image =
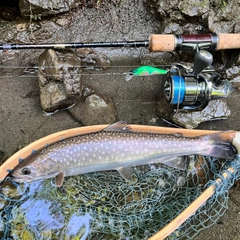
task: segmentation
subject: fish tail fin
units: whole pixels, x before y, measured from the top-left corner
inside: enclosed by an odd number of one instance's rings
[[[236,132],[234,131],[222,131],[224,132],[220,132],[213,134],[211,134],[203,136],[203,138],[207,140],[208,142],[210,141],[212,148],[208,156],[212,156],[214,157],[227,159],[228,158],[233,158],[236,156],[237,152],[236,148],[232,145],[232,142],[235,136]]]

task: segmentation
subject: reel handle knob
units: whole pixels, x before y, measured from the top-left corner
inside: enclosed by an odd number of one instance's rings
[[[195,54],[194,61],[193,72],[196,76],[202,72],[205,68],[211,65],[213,61],[213,57],[211,53],[205,50],[200,50]]]

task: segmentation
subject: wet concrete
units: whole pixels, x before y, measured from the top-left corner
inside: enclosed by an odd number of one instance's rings
[[[41,21],[19,20],[15,22],[7,22],[2,20],[0,24],[1,42],[15,43],[38,42],[68,42],[91,41],[138,40],[148,39],[150,33],[158,33],[167,29],[171,29],[169,33],[184,30],[177,28],[170,28],[173,24],[166,24],[166,21],[161,22],[152,13],[148,11],[142,3],[136,0],[127,0],[122,5],[114,4],[109,4],[104,1],[101,7],[74,9],[70,12],[55,16],[50,21],[45,19]],[[45,116],[40,105],[38,79],[36,67],[38,63],[38,57],[44,50],[18,50],[16,51],[1,51],[0,58],[1,65],[0,70],[0,84],[1,88],[0,101],[0,129],[0,151],[9,155],[31,142],[49,134],[62,130],[82,126],[81,122],[76,120],[68,111],[62,111],[50,116]],[[95,49],[104,54],[111,60],[111,66],[105,70],[82,70],[82,85],[92,88],[98,93],[112,99],[117,111],[118,120],[125,120],[129,123],[161,125],[166,125],[155,113],[156,106],[166,108],[169,106],[158,101],[163,92],[162,84],[165,76],[137,77],[126,83],[125,78],[126,73],[142,64],[163,65],[177,61],[185,56],[174,53],[149,53],[147,49]],[[207,233],[211,240],[220,234],[222,239],[240,239],[235,230],[240,221],[237,215],[240,211],[239,201],[232,200],[240,198],[237,190],[232,193],[230,200],[230,208],[223,219],[224,227],[220,224],[203,233],[205,239]],[[227,100],[232,115],[226,120],[220,120],[201,124],[197,127],[202,129],[223,130],[240,130],[239,121],[240,92],[237,88]],[[157,15],[166,15],[173,19],[185,18],[182,14],[178,15],[169,10],[172,4],[173,10],[178,1],[173,1],[167,8],[165,3],[165,10]],[[196,31],[197,23],[190,23],[191,27]]]

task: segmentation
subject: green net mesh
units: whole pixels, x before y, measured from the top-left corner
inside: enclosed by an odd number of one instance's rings
[[[115,171],[99,172],[67,178],[62,188],[57,188],[52,179],[28,184],[16,184],[9,179],[1,185],[0,206],[1,210],[0,221],[0,233],[2,239],[84,239],[146,239],[157,232],[177,216],[211,184],[216,185],[216,192],[200,209],[169,237],[169,239],[191,239],[201,230],[214,224],[224,213],[227,208],[228,191],[240,174],[240,162],[238,158],[234,161],[223,161],[216,158],[209,158],[198,156],[190,156],[188,169],[184,171],[177,170],[163,165],[151,165],[136,167],[133,182],[127,182]],[[230,166],[236,171],[232,173],[228,172],[227,180],[220,175]],[[214,179],[222,177],[221,184],[216,184]]]

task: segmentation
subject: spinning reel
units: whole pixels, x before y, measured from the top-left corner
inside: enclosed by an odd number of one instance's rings
[[[215,70],[211,65],[213,60],[212,54],[205,50],[200,50],[195,54],[194,61],[193,69],[181,64],[173,64],[171,68],[167,74],[167,79],[164,85],[164,93],[166,98],[169,103],[175,105],[178,110],[197,111],[204,109],[208,104],[211,99],[226,97],[231,93],[232,87],[230,83],[226,80],[221,80],[221,76]]]

